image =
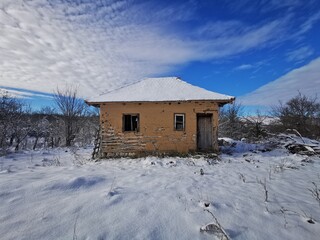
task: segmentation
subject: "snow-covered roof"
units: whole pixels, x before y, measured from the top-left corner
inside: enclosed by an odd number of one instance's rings
[[[231,102],[234,98],[234,97],[213,92],[190,84],[176,77],[166,77],[162,78],[147,78],[135,83],[116,89],[92,98],[86,100],[87,103],[92,104],[106,102],[153,102],[176,101],[204,100],[211,100],[225,102]]]

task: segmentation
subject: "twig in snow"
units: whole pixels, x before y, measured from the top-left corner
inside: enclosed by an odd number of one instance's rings
[[[260,179],[258,180],[257,178],[257,182],[261,185],[263,186],[265,194],[265,202],[268,202],[268,195],[267,184],[266,179],[265,177],[264,181],[263,183]]]
[[[206,211],[211,214],[211,215],[213,218],[215,222],[215,225],[218,229],[220,233],[221,231],[222,237],[219,239],[224,240],[230,240],[229,236],[227,234],[221,225],[218,220],[215,216],[210,210],[206,209],[203,210]],[[200,228],[200,231],[206,231],[206,229]]]
[[[240,180],[241,180],[245,183],[246,182],[246,178],[245,177],[242,173],[238,173],[239,175]]]
[[[315,223],[313,218],[312,217],[312,216],[306,214],[304,211],[300,209],[303,213],[302,215],[301,213],[288,209],[287,209],[283,207],[281,207],[280,211],[283,215],[285,220],[285,229],[288,223],[286,217],[286,213],[291,213],[291,214],[300,216],[306,218],[308,223],[313,224]]]
[[[281,207],[280,211],[283,215],[284,220],[285,224],[284,222],[284,226],[286,229],[288,222],[286,216],[286,212],[287,210],[282,207]]]
[[[73,236],[73,240],[77,240],[76,230],[78,218],[79,218],[79,214],[78,214],[75,221],[74,226]]]
[[[107,194],[107,196],[111,197],[109,196],[111,196],[110,192],[111,193],[114,187],[116,177],[114,177],[113,181]]]
[[[272,170],[270,165],[268,173],[269,179],[271,182],[272,178]]]
[[[315,222],[311,214],[309,215],[305,213],[307,212],[303,211],[300,207],[300,209],[302,212],[304,217],[309,219],[306,221],[311,224],[314,224]]]
[[[300,209],[303,214],[300,213],[296,211],[288,209],[282,206],[281,207],[279,210],[274,211],[270,211],[266,204],[266,209],[268,213],[273,214],[282,214],[282,215],[284,219],[284,227],[286,228],[288,224],[287,217],[289,214],[294,215],[295,215],[306,218],[308,223],[313,224],[315,223],[315,221],[312,216],[307,214],[301,209]]]
[[[320,207],[320,190],[315,182],[312,182],[312,183],[314,187],[310,189],[308,189],[311,193],[312,195],[316,200],[319,204]]]

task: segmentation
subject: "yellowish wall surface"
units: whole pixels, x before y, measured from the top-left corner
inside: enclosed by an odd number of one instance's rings
[[[195,101],[189,102],[144,103],[105,103],[100,105],[100,119],[102,140],[101,147],[101,156],[112,156],[117,155],[121,156],[160,153],[187,153],[197,150],[197,113],[205,113],[213,115],[212,121],[213,133],[213,151],[218,151],[217,140],[218,114],[218,104],[210,101]],[[139,114],[139,132],[123,132],[123,114]],[[185,113],[185,127],[184,131],[176,131],[174,128],[174,113]]]

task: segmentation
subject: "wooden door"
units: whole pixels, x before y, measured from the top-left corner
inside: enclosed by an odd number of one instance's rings
[[[212,139],[213,135],[212,130],[212,114],[204,114],[199,115],[201,114],[197,115],[197,147],[199,151],[201,151],[212,150]]]

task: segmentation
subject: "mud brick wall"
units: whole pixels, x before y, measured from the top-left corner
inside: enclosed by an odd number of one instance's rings
[[[218,116],[218,103],[210,101],[190,101],[186,102],[159,102],[153,103],[149,102],[131,103],[104,103],[100,105],[100,113],[101,135],[102,139],[101,144],[101,156],[127,156],[143,154],[176,153],[187,153],[197,150],[197,114],[212,114],[213,151],[218,151],[217,138]],[[123,130],[123,114],[139,114],[139,131],[131,132]],[[181,132],[174,129],[174,114],[185,113],[185,129]]]

